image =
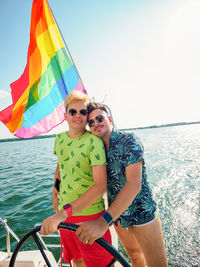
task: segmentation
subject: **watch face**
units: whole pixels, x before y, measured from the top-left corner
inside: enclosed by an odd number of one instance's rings
[[[67,210],[67,209],[71,207],[71,205],[69,204],[65,204],[63,207],[63,209]]]

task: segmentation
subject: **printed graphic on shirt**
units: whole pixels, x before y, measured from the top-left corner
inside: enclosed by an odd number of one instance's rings
[[[104,146],[101,139],[93,135],[89,132],[87,132],[83,135],[77,138],[69,138],[67,132],[56,135],[54,148],[54,152],[57,156],[60,169],[61,180],[60,191],[59,209],[63,209],[62,208],[64,204],[69,203],[73,201],[79,197],[93,185],[94,185],[94,181],[92,173],[92,166],[99,165],[106,165],[106,159]],[[104,208],[103,200],[101,197],[98,201],[93,204],[88,208],[77,215],[88,215],[96,213],[102,211]]]
[[[142,144],[137,136],[132,134],[113,131],[111,137],[110,141],[109,150],[107,154],[107,174],[108,184],[107,188],[108,194],[108,201],[109,205],[113,202],[125,184],[126,182],[126,177],[125,168],[130,165],[138,162],[142,162],[142,186],[141,190],[127,210],[119,217],[120,222],[123,227],[127,227],[134,224],[140,224],[151,216],[155,212],[156,208],[156,204],[152,196],[152,192],[148,184],[145,164],[143,156],[143,148]]]

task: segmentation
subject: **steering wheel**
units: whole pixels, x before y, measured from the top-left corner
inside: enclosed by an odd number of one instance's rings
[[[48,267],[52,267],[47,257],[39,240],[36,234],[41,229],[41,225],[34,228],[30,231],[24,235],[15,248],[12,255],[9,265],[9,267],[14,267],[17,255],[21,247],[28,238],[32,236],[44,259]],[[114,263],[114,262],[118,261],[122,266],[127,267],[131,267],[131,266],[121,255],[114,247],[105,240],[102,238],[100,238],[95,241],[96,242],[101,246],[107,250],[113,257],[111,261],[107,266],[107,267],[111,267]],[[63,223],[59,223],[58,229],[65,229],[73,231],[77,231],[76,230],[79,226],[74,224],[61,222]]]

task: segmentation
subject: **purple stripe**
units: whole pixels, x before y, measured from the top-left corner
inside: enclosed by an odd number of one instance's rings
[[[24,138],[31,138],[38,135],[49,132],[51,130],[56,126],[64,121],[64,114],[65,110],[64,105],[64,100],[53,112],[44,118],[39,122],[33,126],[28,128],[20,127],[16,132],[14,135],[17,137]]]

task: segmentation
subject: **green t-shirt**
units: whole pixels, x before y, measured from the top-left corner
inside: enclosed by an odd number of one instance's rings
[[[99,165],[106,165],[106,160],[105,149],[102,140],[91,133],[87,132],[81,136],[77,138],[71,138],[68,136],[68,132],[63,132],[56,136],[54,148],[54,152],[57,156],[60,169],[61,182],[60,185],[60,194],[59,205],[58,209],[61,210],[65,204],[70,203],[78,198],[86,191],[92,186],[94,185],[94,181],[92,173],[92,166]],[[87,208],[76,215],[91,215],[100,212],[104,209],[104,201],[102,196],[97,201]]]

